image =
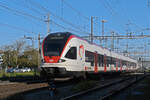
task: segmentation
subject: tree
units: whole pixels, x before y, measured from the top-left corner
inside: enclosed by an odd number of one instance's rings
[[[15,55],[15,60],[16,66],[19,66],[18,59],[19,57],[23,52],[25,45],[25,41],[21,40],[16,40],[13,46],[15,54],[14,57]]]
[[[3,51],[3,57],[2,55],[3,60],[3,64],[2,62],[3,66],[9,66],[14,64],[12,64],[13,62],[13,52],[12,45],[7,45],[2,47]]]
[[[30,47],[31,46],[26,45],[25,41],[21,40],[18,40],[13,43],[9,45],[6,45],[2,47],[3,53],[3,57],[2,55],[3,61],[3,66],[18,67],[34,67],[34,68],[38,66],[38,50]]]
[[[35,49],[32,50],[24,51],[24,58],[27,58],[27,62],[28,66],[33,67],[37,67],[38,65],[38,51]]]

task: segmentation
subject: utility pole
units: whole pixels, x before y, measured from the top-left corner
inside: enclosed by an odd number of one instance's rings
[[[93,16],[91,16],[91,37],[90,35],[91,39],[91,43],[93,43]]]
[[[129,23],[125,25],[127,26],[127,28],[126,30],[128,32],[126,34],[128,38],[129,36],[129,27],[130,23]],[[126,48],[127,56],[129,56],[128,51],[128,40],[127,38],[126,44]]]
[[[144,49],[144,55],[146,55],[147,49],[146,43],[145,41],[144,47],[145,51]]]
[[[40,57],[40,40],[41,38],[39,33],[38,38],[38,69],[40,66],[40,60],[41,62]]]
[[[112,51],[114,51],[114,31],[112,31],[111,34],[112,34],[112,38],[111,47]]]
[[[47,34],[50,34],[50,14],[48,12],[47,18],[48,19],[44,21],[47,23]]]
[[[102,40],[104,39],[104,24],[106,21],[107,20],[102,19],[101,23],[102,21],[102,35],[103,39]],[[107,44],[107,42],[106,44],[107,40],[105,38],[105,48]],[[102,41],[101,42],[102,44]]]

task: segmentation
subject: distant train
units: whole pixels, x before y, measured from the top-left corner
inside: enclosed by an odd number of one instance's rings
[[[41,66],[42,72],[43,72],[48,75],[59,76],[72,76],[77,77],[82,76],[86,77],[87,74],[108,73],[113,73],[130,72],[134,71],[138,68],[138,64],[137,61],[128,57],[115,53],[114,52],[102,47],[97,45],[93,43],[93,44],[79,37],[68,32],[60,32],[58,33],[54,33],[50,34],[43,40],[41,50],[42,58],[42,62]]]

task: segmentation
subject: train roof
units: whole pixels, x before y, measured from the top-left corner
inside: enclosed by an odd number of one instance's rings
[[[55,33],[51,33],[46,37],[53,36],[68,36],[75,35],[69,32],[57,32]]]

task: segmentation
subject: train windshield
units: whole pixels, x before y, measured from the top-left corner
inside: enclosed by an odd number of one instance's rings
[[[60,56],[63,49],[66,43],[68,38],[71,34],[65,33],[54,33],[56,34],[51,34],[47,36],[44,42],[43,46],[44,56]]]

